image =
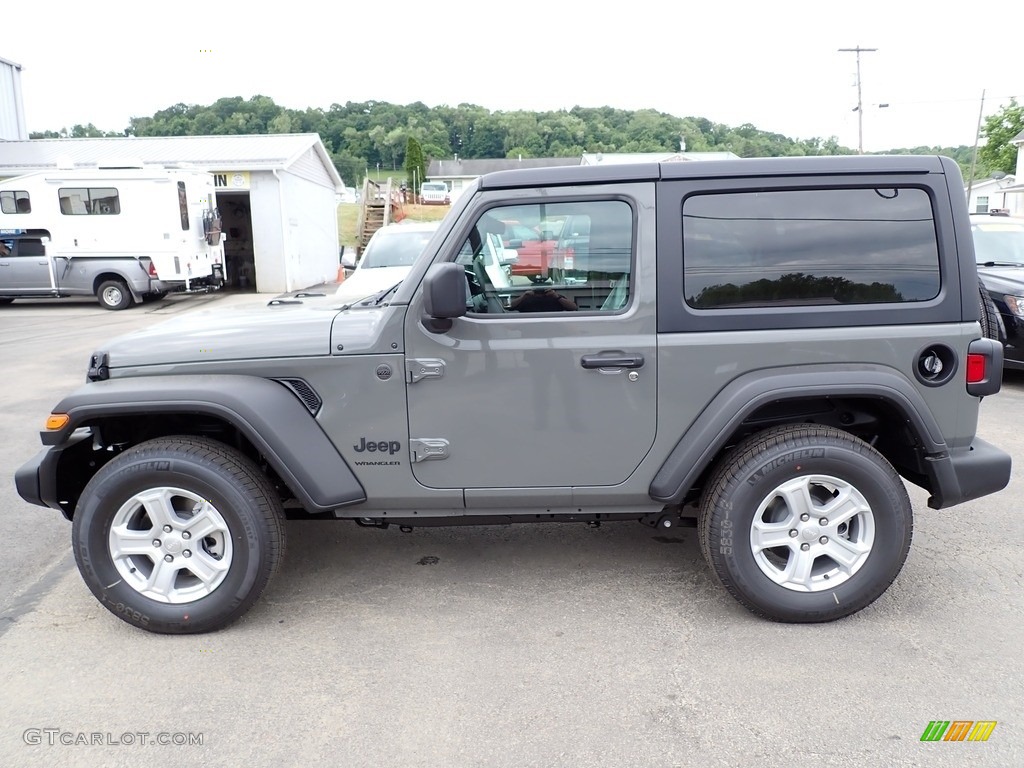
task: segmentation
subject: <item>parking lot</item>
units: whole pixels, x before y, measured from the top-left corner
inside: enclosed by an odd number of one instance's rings
[[[263,300],[270,296],[216,295],[177,298],[120,312],[104,312],[94,301],[20,302],[0,308],[0,349],[6,365],[0,413],[0,539],[6,544],[0,571],[0,765],[133,765],[155,760],[176,765],[285,766],[333,762],[345,766],[885,766],[1024,766],[1024,666],[1019,649],[1024,636],[1024,524],[1017,504],[1024,481],[1019,468],[1006,491],[947,510],[928,510],[923,492],[911,487],[917,526],[907,565],[886,595],[861,613],[832,624],[798,626],[767,623],[752,616],[715,583],[688,528],[664,533],[633,523],[400,530],[362,529],[349,522],[290,521],[285,566],[257,605],[232,627],[209,635],[170,637],[136,631],[102,609],[79,577],[70,548],[71,525],[57,512],[25,504],[14,491],[13,472],[40,448],[38,431],[54,403],[83,381],[89,353],[106,338],[178,314]],[[1007,374],[1002,392],[984,402],[979,435],[1024,460],[1024,374]],[[919,738],[931,720],[997,721],[988,742],[925,742]]]

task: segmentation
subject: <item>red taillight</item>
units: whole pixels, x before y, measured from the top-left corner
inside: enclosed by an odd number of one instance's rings
[[[149,262],[148,272],[149,276],[155,278],[159,276],[152,261]]]
[[[971,384],[983,382],[986,378],[986,356],[982,354],[968,354],[966,367],[967,383]]]

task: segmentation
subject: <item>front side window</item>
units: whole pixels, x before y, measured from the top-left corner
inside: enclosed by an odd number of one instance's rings
[[[460,250],[458,260],[466,268],[471,312],[486,314],[525,314],[575,312],[613,312],[623,310],[629,304],[633,247],[633,211],[627,202],[616,200],[527,203],[489,209],[476,223]]]
[[[66,215],[115,215],[121,213],[117,188],[61,188],[58,192],[61,212]]]
[[[699,309],[887,303],[926,301],[939,295],[940,281],[938,248],[930,198],[925,190],[914,188],[868,188],[858,189],[777,190],[691,196],[683,201],[684,294],[687,305]]]
[[[20,190],[0,191],[0,211],[5,214],[22,214],[31,212],[31,203],[28,191]]]

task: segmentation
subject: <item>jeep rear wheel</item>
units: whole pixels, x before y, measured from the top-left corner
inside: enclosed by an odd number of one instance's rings
[[[742,443],[717,467],[702,499],[698,527],[702,551],[717,578],[737,600],[753,612],[768,619],[790,622],[818,622],[835,620],[861,610],[882,595],[902,569],[912,538],[912,508],[901,479],[885,458],[865,442],[838,429],[815,425],[789,425],[765,430]]]
[[[281,563],[285,542],[283,509],[274,488],[250,459],[234,449],[206,438],[172,437],[148,441],[128,450],[102,467],[85,487],[74,517],[73,546],[80,572],[93,593],[107,609],[130,624],[158,633],[197,633],[221,628],[243,615],[258,598]]]

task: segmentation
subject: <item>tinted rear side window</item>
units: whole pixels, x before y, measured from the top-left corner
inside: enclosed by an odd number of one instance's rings
[[[692,195],[683,201],[683,242],[684,294],[687,305],[697,309],[775,307],[927,301],[936,297],[940,289],[939,254],[930,198],[926,190],[910,187],[885,188],[786,190]]]

